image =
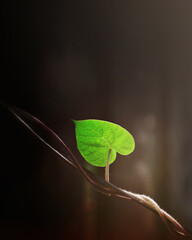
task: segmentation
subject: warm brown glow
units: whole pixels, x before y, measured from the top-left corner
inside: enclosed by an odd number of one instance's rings
[[[62,138],[82,164],[86,164],[77,151],[73,124],[71,119],[83,119],[94,118],[115,122],[130,130],[136,141],[136,147],[134,153],[127,157],[117,156],[118,160],[110,166],[110,181],[118,186],[134,192],[149,195],[184,226],[191,229],[192,224],[192,150],[191,146],[192,140],[192,30],[192,1],[167,0],[155,1],[142,0],[110,1],[102,0],[94,1],[67,1],[63,0],[47,1],[40,0],[18,1],[3,1],[2,39],[3,61],[1,76],[0,99],[26,110],[36,116],[48,125]],[[151,240],[169,240],[174,239],[156,215],[130,201],[105,196],[98,193],[72,169],[62,164],[6,112],[1,107],[0,114],[1,150],[0,185],[1,192],[0,217],[1,235],[7,239],[61,240],[66,239],[101,240]],[[104,170],[92,168],[99,176],[104,176]]]

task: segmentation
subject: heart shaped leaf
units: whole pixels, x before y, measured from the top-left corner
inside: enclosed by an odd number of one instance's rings
[[[105,167],[106,165],[110,150],[110,155],[109,164],[113,163],[116,158],[116,152],[122,155],[127,155],[131,153],[135,149],[135,144],[134,140],[132,136],[127,130],[116,124],[106,121],[90,119],[89,120],[73,121],[75,123],[77,146],[81,154],[85,159],[86,161],[95,166]]]

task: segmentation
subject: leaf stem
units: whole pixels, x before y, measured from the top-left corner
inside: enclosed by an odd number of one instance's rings
[[[108,183],[109,181],[109,167],[110,161],[111,151],[113,150],[109,149],[109,151],[106,165],[105,170],[105,179]]]

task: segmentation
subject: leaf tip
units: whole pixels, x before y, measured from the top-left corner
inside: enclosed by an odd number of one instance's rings
[[[71,119],[71,120],[75,125],[77,121],[77,120]]]

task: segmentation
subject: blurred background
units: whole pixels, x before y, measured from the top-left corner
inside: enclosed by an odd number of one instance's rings
[[[60,0],[50,1],[40,0],[16,1],[12,0],[8,1],[3,0],[2,17],[2,58],[3,62],[1,76],[0,99],[28,111],[50,126],[63,140],[74,153],[82,164],[86,165],[76,148],[74,126],[71,119],[82,119],[93,118],[107,120],[119,124],[132,133],[136,142],[135,152],[128,156],[118,156],[116,162],[110,168],[111,182],[118,186],[137,193],[143,193],[150,196],[183,225],[191,229],[192,223],[192,22],[192,0],[166,0],[158,1],[126,0],[70,1]],[[44,239],[48,240],[77,239],[103,240],[132,239],[138,240],[153,239],[158,240],[173,239],[158,216],[130,201],[105,196],[99,193],[71,168],[63,164],[5,110],[1,106],[0,114],[1,149],[0,168],[0,186],[1,192],[0,217],[0,239]],[[87,166],[95,173],[104,176],[104,169]]]

